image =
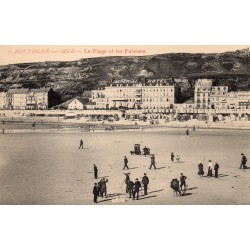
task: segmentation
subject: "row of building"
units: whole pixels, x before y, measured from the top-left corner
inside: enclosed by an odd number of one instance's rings
[[[225,109],[246,109],[250,108],[250,91],[233,91],[229,92],[228,86],[214,86],[212,79],[199,79],[195,82],[194,95],[194,99],[193,103],[185,104],[180,104],[176,103],[176,87],[170,79],[158,79],[143,81],[137,80],[115,80],[111,83],[105,85],[91,91],[90,102],[87,108],[90,109],[132,109],[136,110],[141,109],[147,112],[171,112],[180,109],[185,106],[194,109],[212,109],[216,110]],[[80,104],[75,99],[68,107],[70,109],[77,109],[77,106],[73,104]]]
[[[114,80],[109,83],[101,84],[94,90],[89,93],[89,99],[84,102],[79,98],[75,98],[68,102],[67,108],[72,110],[91,109],[104,109],[108,110],[117,109],[121,109],[142,110],[150,113],[154,112],[165,113],[174,112],[180,110],[184,107],[192,109],[210,109],[214,110],[227,109],[246,109],[250,108],[250,91],[229,91],[228,86],[214,86],[212,79],[199,79],[195,82],[194,95],[194,99],[193,103],[185,104],[176,104],[176,87],[174,83],[171,79],[139,79],[126,80],[128,79]],[[52,88],[46,88],[32,89],[23,88],[15,89],[10,89],[6,92],[0,92],[0,109],[42,109],[46,110],[58,104],[58,100],[56,95]]]
[[[18,89],[10,89],[6,92],[0,92],[0,109],[5,109],[26,110],[24,109],[33,110],[45,110],[50,108],[58,104],[59,100],[59,99],[55,92],[50,88],[29,89],[27,88],[22,88]]]
[[[229,92],[228,86],[213,86],[212,80],[208,79],[200,79],[195,82],[194,99],[194,108],[199,109],[213,109],[217,110],[222,109],[239,109],[243,108],[246,109],[250,108],[250,91],[233,91]]]

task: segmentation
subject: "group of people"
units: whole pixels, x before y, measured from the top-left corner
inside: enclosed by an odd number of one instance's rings
[[[150,170],[153,166],[155,170],[156,168],[155,157],[153,153],[150,157],[151,161],[149,168]],[[128,159],[125,155],[124,157],[124,165],[123,170],[128,169],[129,169],[128,163]]]
[[[217,178],[218,178],[219,165],[216,161],[214,164],[214,168],[211,160],[208,160],[208,169],[207,176],[209,177],[213,177],[213,169],[214,171],[214,177]],[[203,176],[204,176],[205,172],[204,171],[204,166],[202,161],[200,161],[198,165],[198,175]]]
[[[177,178],[173,179],[172,180],[170,186],[175,192],[176,195],[180,195],[185,194],[181,192],[184,191],[186,191],[187,187],[187,185],[186,181],[187,177],[181,173],[180,178],[179,177],[180,181]]]
[[[148,189],[149,179],[146,173],[145,172],[143,177],[141,183],[137,177],[135,180],[135,182],[133,182],[130,178],[130,173],[125,173],[125,179],[124,181],[126,185],[126,192],[129,196],[129,198],[137,199],[138,201],[139,197],[139,193],[142,186],[143,184],[144,194],[145,195],[149,194],[148,193],[147,191]]]
[[[144,195],[148,195],[149,178],[145,172],[143,176],[141,182],[137,177],[133,182],[130,178],[130,173],[124,173],[125,175],[124,183],[126,184],[126,192],[130,198],[139,200],[140,191],[144,189]],[[102,178],[98,183],[94,183],[93,193],[94,197],[94,202],[97,203],[97,197],[107,197],[107,185],[108,179]],[[178,178],[172,179],[170,186],[177,193],[175,194],[183,195],[187,188],[186,177],[182,172],[178,181]],[[208,168],[206,176],[218,178],[219,174],[219,170],[220,166],[217,162],[212,163],[212,160],[208,160]],[[243,152],[241,154],[241,158],[240,169],[247,169],[246,162],[247,164],[247,159]],[[205,175],[204,168],[204,160],[199,162],[198,167],[198,175],[203,176]],[[151,158],[151,163],[149,168],[150,170],[153,166],[156,170],[155,157],[153,153],[150,158]],[[173,163],[176,158],[177,163],[181,161],[178,155],[176,157],[172,151],[171,153],[171,162]],[[126,156],[124,156],[124,166],[122,170],[129,169],[128,164],[128,160]],[[93,163],[94,173],[94,178],[97,179],[98,177],[98,170],[97,166]],[[83,143],[81,139],[79,148],[83,147]]]
[[[176,155],[176,158],[173,152],[171,152],[170,159],[171,157],[171,162],[174,163],[176,159],[177,164],[178,163],[182,162],[180,160],[180,156],[178,155]]]
[[[129,198],[132,198],[133,196],[133,200],[137,199],[138,201],[139,197],[139,193],[141,189],[142,185],[143,186],[144,194],[145,195],[149,194],[148,193],[149,178],[148,177],[146,173],[145,172],[143,177],[141,183],[137,177],[134,182],[130,179],[130,173],[125,173],[125,179],[124,181],[126,185],[126,192],[129,196]],[[103,199],[104,195],[106,199],[107,195],[107,185],[108,179],[104,178],[102,178],[98,183],[94,183],[93,191],[94,199],[94,203],[97,203],[97,199],[98,197],[102,197]],[[96,167],[94,164],[94,168]]]
[[[98,196],[103,198],[104,196],[107,197],[107,185],[108,179],[104,178],[102,178],[98,183],[94,183],[93,193],[94,197],[94,203],[97,203],[97,198]]]

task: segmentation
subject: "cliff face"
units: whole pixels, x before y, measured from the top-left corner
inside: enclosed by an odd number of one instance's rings
[[[215,84],[226,84],[235,89],[249,90],[250,67],[249,50],[242,50],[240,51],[229,52],[218,54],[201,54],[175,53],[150,56],[132,57],[107,57],[83,59],[77,61],[63,62],[46,62],[18,64],[0,66],[0,81],[2,89],[8,89],[11,84],[18,83],[22,83],[26,87],[41,87],[48,83],[54,83],[54,88],[61,96],[63,102],[75,96],[81,95],[84,90],[89,90],[95,88],[99,81],[106,80],[110,80],[113,78],[134,78],[142,74],[148,77],[158,78],[187,77],[190,83],[188,88],[182,89],[184,100],[188,99],[192,92],[193,82],[196,78],[203,77],[212,78],[216,79]]]

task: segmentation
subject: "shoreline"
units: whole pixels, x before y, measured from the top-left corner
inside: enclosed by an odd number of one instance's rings
[[[106,123],[87,121],[81,121],[77,120],[71,121],[62,120],[58,121],[51,119],[24,119],[16,118],[13,120],[6,120],[0,119],[0,133],[3,134],[3,129],[5,133],[34,132],[74,132],[95,132],[134,131],[143,131],[147,132],[152,131],[163,131],[171,129],[189,129],[191,133],[199,130],[250,130],[250,122],[240,121],[232,122],[206,123],[202,121],[192,120],[181,122],[173,121],[166,123],[154,124],[156,125],[145,124],[145,122],[136,122],[137,124],[135,126],[135,122],[127,121],[122,121],[110,123]],[[192,130],[195,125],[195,131]],[[34,122],[35,126],[33,127]]]

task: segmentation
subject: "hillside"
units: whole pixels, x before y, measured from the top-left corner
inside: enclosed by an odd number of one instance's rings
[[[197,77],[215,78],[215,84],[226,84],[231,86],[235,90],[237,89],[248,90],[250,86],[250,69],[249,50],[237,50],[239,51],[221,53],[207,54],[171,53],[151,56],[129,57],[103,57],[86,59],[82,59],[77,61],[59,62],[24,63],[0,66],[0,82],[2,90],[8,89],[13,83],[22,83],[26,87],[41,87],[48,83],[54,83],[54,88],[60,95],[62,101],[66,101],[75,96],[81,96],[83,90],[90,90],[96,87],[99,82],[105,80],[109,81],[113,78],[134,78],[143,73],[147,77],[160,78],[187,77],[190,83],[187,89],[182,90],[182,101],[189,99],[192,95],[193,82]]]

